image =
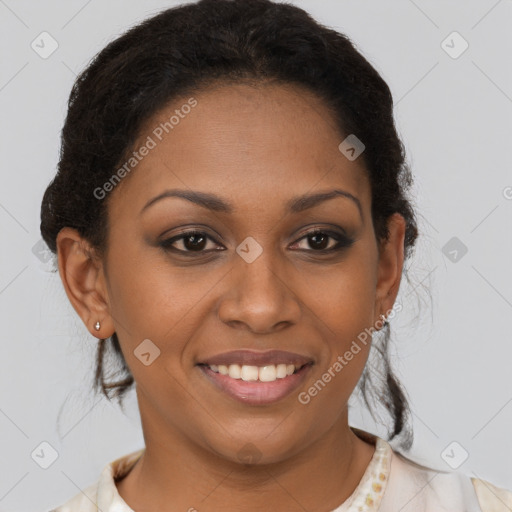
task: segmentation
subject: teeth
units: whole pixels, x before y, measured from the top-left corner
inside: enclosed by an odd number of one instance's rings
[[[241,368],[239,365],[233,364],[235,365],[229,365],[228,370],[228,376],[234,379],[240,379],[241,377]]]
[[[243,365],[241,368],[241,372],[240,372],[242,380],[247,381],[254,381],[258,380],[259,374],[259,370],[257,366],[251,366]]]
[[[259,371],[259,380],[262,382],[271,382],[276,380],[277,378],[277,369],[275,365],[271,365],[269,366],[265,366],[260,368]]]
[[[293,374],[298,367],[292,364],[288,364],[269,365],[260,367],[256,366],[232,364],[233,365],[211,365],[209,366],[212,371],[228,376],[234,379],[241,379],[245,381],[250,381],[271,382]]]
[[[279,364],[276,368],[277,378],[283,378],[287,376],[287,365],[283,364]]]

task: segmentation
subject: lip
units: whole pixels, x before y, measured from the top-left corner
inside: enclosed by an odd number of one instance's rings
[[[288,396],[303,383],[312,367],[313,362],[311,362],[305,364],[293,374],[271,382],[247,381],[240,379],[234,379],[226,375],[214,372],[205,364],[198,364],[197,366],[212,384],[232,398],[247,405],[268,405],[283,399]]]
[[[199,363],[203,365],[224,365],[228,366],[232,364],[259,366],[264,366],[274,364],[293,364],[298,367],[314,362],[311,358],[296,353],[279,350],[257,351],[243,349],[221,353],[207,358]]]

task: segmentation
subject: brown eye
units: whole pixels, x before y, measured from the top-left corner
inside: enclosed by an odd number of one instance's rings
[[[200,231],[188,231],[176,236],[162,241],[159,245],[165,249],[171,250],[182,253],[195,253],[208,252],[211,250],[205,250],[208,244],[208,240],[215,242],[212,238],[205,233]],[[181,243],[182,248],[174,247],[177,242]]]
[[[343,249],[352,245],[354,241],[343,234],[325,230],[315,230],[308,233],[298,241],[306,240],[310,248],[304,249],[307,251],[320,252],[324,252],[326,253]],[[333,245],[332,241],[336,242]]]
[[[316,249],[323,250],[327,249],[329,242],[330,236],[324,233],[320,232],[308,235],[309,242],[311,247]]]

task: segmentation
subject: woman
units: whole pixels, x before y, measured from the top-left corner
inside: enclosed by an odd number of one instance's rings
[[[119,397],[135,384],[146,448],[108,463],[98,481],[55,510],[59,512],[272,510],[285,511],[500,511],[512,508],[512,494],[481,480],[419,466],[391,448],[390,439],[401,439],[404,450],[411,446],[407,400],[387,361],[388,318],[394,315],[405,260],[411,255],[417,235],[414,211],[406,195],[411,179],[394,125],[391,94],[385,82],[345,36],[320,25],[299,8],[266,0],[204,0],[165,11],[137,26],[107,46],[78,78],[71,93],[58,172],[43,197],[41,230],[45,241],[58,257],[59,272],[70,301],[91,333],[99,339],[96,384],[107,397]],[[388,441],[348,425],[348,401],[357,385],[367,400],[374,392],[388,410],[393,421]],[[125,380],[105,382],[102,357],[110,345],[126,371]],[[384,389],[379,389],[366,364],[370,346],[381,343]]]

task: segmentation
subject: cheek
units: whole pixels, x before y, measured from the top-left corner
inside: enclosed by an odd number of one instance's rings
[[[372,335],[371,327],[373,322],[373,303],[375,295],[375,287],[371,271],[364,265],[347,265],[346,270],[322,282],[316,282],[322,286],[317,287],[315,312],[318,327],[325,342],[324,349],[324,356],[309,385],[299,397],[299,402],[312,409],[314,415],[323,418],[318,427],[332,424],[344,409],[361,376],[367,361],[371,345]]]
[[[137,369],[141,362],[136,356],[139,347],[144,340],[150,340],[160,352],[157,366],[164,364],[167,371],[179,372],[183,353],[189,343],[197,333],[197,327],[201,324],[208,299],[205,295],[207,291],[213,288],[219,279],[218,275],[212,272],[202,274],[198,278],[198,272],[193,267],[185,268],[174,268],[160,258],[156,258],[135,250],[136,242],[119,246],[109,256],[109,289],[110,307],[115,326],[127,363],[137,379]]]
[[[306,295],[312,299],[311,305],[320,322],[323,322],[330,332],[336,335],[338,347],[341,349],[348,340],[355,339],[360,332],[371,326],[374,320],[374,308],[376,289],[376,264],[375,257],[372,253],[372,247],[364,247],[360,246],[350,254],[348,258],[338,265],[329,268],[324,271],[317,272],[306,280]]]
[[[178,278],[178,274],[155,255],[150,255],[140,240],[117,237],[113,234],[110,243],[112,248],[109,253],[108,273],[110,304],[116,326],[130,338],[151,338],[160,339],[163,332],[170,329],[185,313],[190,301],[190,296],[183,292],[183,285]],[[130,230],[126,227],[117,231]]]
[[[325,341],[325,356],[314,378],[314,389],[307,390],[308,395],[315,392],[324,396],[316,403],[334,401],[342,406],[348,399],[360,378],[366,363],[371,345],[374,316],[375,289],[377,272],[376,261],[376,248],[370,240],[366,243],[360,241],[358,247],[341,263],[324,274],[320,273],[313,279],[308,279],[308,292],[314,299],[311,305],[317,318],[317,324],[322,332],[322,336]],[[321,388],[324,383],[326,389]]]

